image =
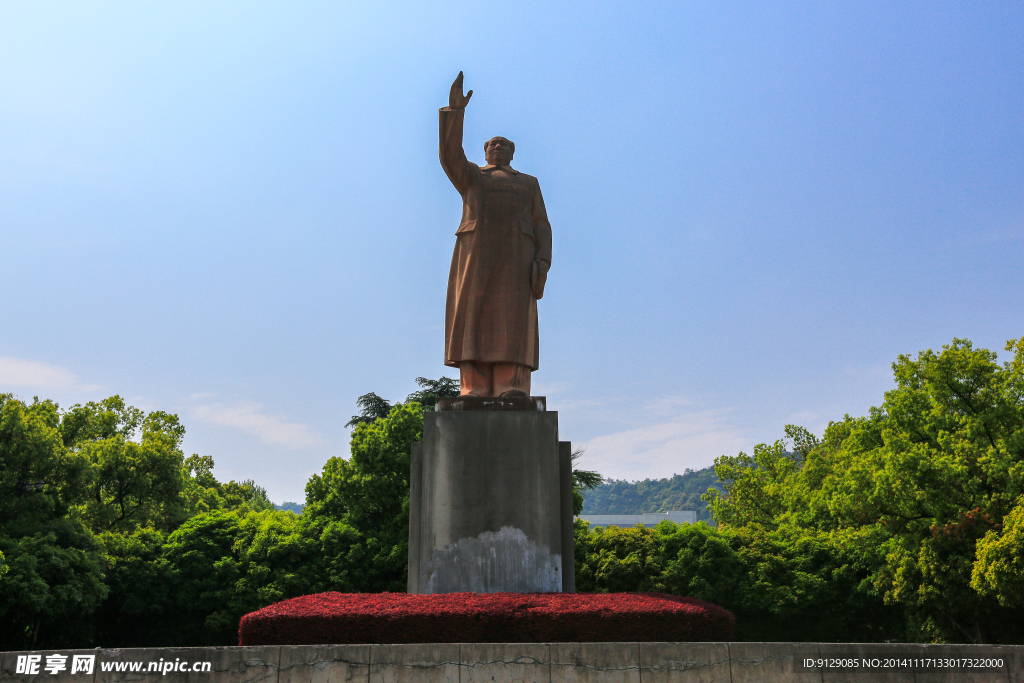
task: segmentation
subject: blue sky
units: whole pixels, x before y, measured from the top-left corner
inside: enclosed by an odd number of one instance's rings
[[[892,385],[891,362],[962,336],[997,352],[1024,327],[1024,4],[963,2],[797,2],[479,3],[0,3],[0,392],[54,398],[64,407],[118,393],[139,408],[176,411],[187,427],[186,452],[214,455],[219,479],[256,479],[276,501],[302,501],[305,482],[330,456],[348,454],[348,421],[358,396],[370,391],[397,401],[415,389],[414,377],[455,376],[442,364],[445,287],[461,202],[437,161],[437,114],[459,69],[475,93],[467,112],[466,153],[483,164],[482,141],[501,134],[516,142],[515,167],[539,178],[553,228],[553,267],[540,311],[541,363],[533,389],[559,411],[561,438],[589,446],[583,464],[620,479],[668,476],[781,437],[785,423],[801,424],[820,435],[828,421],[866,413]]]

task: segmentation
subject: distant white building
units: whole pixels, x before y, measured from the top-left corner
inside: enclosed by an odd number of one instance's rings
[[[625,515],[579,515],[579,519],[589,522],[591,527],[604,526],[631,527],[640,524],[646,527],[653,527],[665,520],[680,524],[694,524],[697,520],[697,511],[670,511],[668,512]]]

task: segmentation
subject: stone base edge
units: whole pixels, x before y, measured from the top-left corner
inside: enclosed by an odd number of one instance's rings
[[[277,683],[345,681],[373,683],[421,682],[468,683],[483,681],[630,683],[744,682],[917,681],[1024,681],[1024,646],[808,643],[581,643],[331,645],[113,649],[15,652],[1,652],[0,681],[68,681],[113,683],[123,681],[208,681]]]

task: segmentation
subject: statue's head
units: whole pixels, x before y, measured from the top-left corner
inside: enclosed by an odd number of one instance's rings
[[[514,143],[504,137],[498,136],[489,140],[484,144],[485,156],[487,163],[493,165],[508,165],[513,158],[515,147]]]

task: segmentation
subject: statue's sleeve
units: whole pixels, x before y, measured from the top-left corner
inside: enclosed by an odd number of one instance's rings
[[[452,183],[461,194],[465,195],[471,185],[474,175],[480,173],[478,166],[468,161],[463,149],[463,126],[465,109],[456,109],[442,108],[439,112],[439,153],[441,164]]]
[[[552,242],[551,227],[548,220],[544,203],[539,185],[536,181],[532,200],[532,219],[537,247],[536,258],[546,262],[550,266],[552,254]]]

